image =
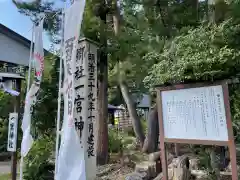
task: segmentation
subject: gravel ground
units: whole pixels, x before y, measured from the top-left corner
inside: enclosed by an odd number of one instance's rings
[[[11,162],[10,161],[6,161],[4,162],[0,162],[0,174],[7,174],[11,172]]]

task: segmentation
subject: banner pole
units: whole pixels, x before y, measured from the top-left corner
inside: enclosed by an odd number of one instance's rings
[[[62,15],[61,28],[62,32],[61,43],[60,57],[59,74],[59,82],[58,87],[59,85],[58,98],[58,102],[57,117],[56,138],[55,156],[55,164],[54,179],[56,180],[57,173],[58,157],[59,142],[60,130],[60,124],[61,116],[60,118],[61,104],[61,98],[62,90],[61,92],[62,86],[62,72],[63,66],[62,68],[63,59],[63,55],[64,37],[64,19],[65,1],[64,3],[64,8],[62,10]]]
[[[33,48],[33,44],[34,30],[34,26],[33,24],[31,42],[30,48],[29,63],[28,75],[27,88],[27,93],[29,91],[30,85],[31,74],[32,64],[32,60]]]
[[[32,30],[32,34],[30,48],[29,63],[28,75],[27,86],[27,91],[25,92],[28,92],[30,87],[31,71],[32,67],[32,61],[33,45],[34,30],[34,26],[33,24]],[[20,180],[23,180],[23,167],[24,163],[23,161],[23,157],[21,154],[20,165]]]

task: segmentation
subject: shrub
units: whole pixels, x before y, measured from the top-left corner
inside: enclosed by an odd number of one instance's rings
[[[143,129],[143,130],[146,134],[147,128],[147,120],[146,120],[142,118],[141,121],[141,125]]]
[[[109,132],[109,152],[112,153],[117,153],[123,151],[123,149],[131,147],[128,145],[133,145],[136,140],[137,139],[133,137],[135,136],[129,136],[129,132],[123,131],[119,131],[116,129],[110,129]]]
[[[0,152],[6,152],[7,150],[7,146],[8,130],[8,120],[6,119],[0,119]]]
[[[7,148],[8,130],[8,124],[9,112],[13,111],[12,110],[12,97],[10,95],[3,93],[5,92],[0,91],[0,102],[1,106],[0,107],[0,152],[7,152]]]
[[[124,132],[129,136],[135,137],[135,133],[133,127],[129,127],[124,130]]]
[[[130,127],[125,129],[124,131],[127,135],[132,137],[136,137],[133,127],[132,126]],[[146,133],[147,129],[147,121],[145,119],[141,118],[140,121],[142,128],[144,133]]]
[[[24,179],[27,180],[53,180],[54,178],[54,165],[51,161],[52,152],[54,148],[54,142],[52,137],[45,136],[40,139],[36,140],[33,145],[25,160],[25,164]]]
[[[113,128],[114,129],[109,129],[109,136],[108,140],[109,142],[109,146],[108,148],[110,153],[116,153],[120,151],[122,147],[121,137],[120,136],[118,132],[118,130]]]

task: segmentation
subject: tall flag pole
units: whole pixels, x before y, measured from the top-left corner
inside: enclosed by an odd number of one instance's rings
[[[32,29],[32,34],[31,38],[30,51],[29,60],[28,73],[27,88],[27,92],[29,91],[30,85],[31,74],[32,66],[32,61],[33,45],[34,31],[34,27],[35,27],[33,24]],[[23,180],[23,156],[21,156],[20,163],[20,180]]]
[[[24,114],[23,117],[22,126],[23,136],[21,146],[21,155],[20,176],[20,180],[22,180],[23,176],[23,159],[28,153],[32,145],[33,141],[30,130],[31,128],[31,118],[32,112],[31,110],[33,105],[36,103],[37,97],[38,92],[40,88],[40,85],[44,68],[44,53],[42,36],[43,32],[43,26],[44,18],[42,18],[38,25],[39,26],[34,27],[34,38],[35,40],[33,57],[29,56],[33,61],[34,68],[35,72],[35,77],[30,89],[27,92],[25,100]],[[31,71],[31,69],[28,70]]]
[[[29,91],[30,85],[31,76],[32,66],[32,61],[33,47],[33,42],[35,26],[33,25],[32,29],[32,33],[31,42],[30,48],[29,63],[29,67],[28,65],[29,68],[28,73],[27,88],[27,93]]]
[[[58,160],[59,141],[60,131],[60,117],[61,103],[62,85],[62,71],[63,67],[62,66],[63,60],[63,56],[64,34],[64,13],[65,7],[64,9],[63,7],[62,14],[61,32],[62,34],[61,41],[60,58],[59,77],[59,81],[58,102],[57,117],[56,138],[55,156],[55,166],[54,179],[56,180]],[[64,1],[64,7],[66,3]]]
[[[85,165],[85,150],[80,142],[79,136],[75,128],[73,117],[74,111],[74,105],[75,89],[74,84],[76,56],[76,51],[81,28],[82,19],[85,6],[85,0],[75,0],[68,9],[65,10],[64,35],[64,49],[63,53],[64,69],[64,116],[61,137],[61,143],[58,156],[57,163],[57,176],[56,180],[86,180]]]

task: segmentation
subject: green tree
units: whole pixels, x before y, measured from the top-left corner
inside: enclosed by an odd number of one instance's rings
[[[0,93],[0,105],[1,103],[0,110],[0,152],[5,152],[7,151],[7,147],[8,131],[8,123],[9,113],[12,112],[13,108],[12,102],[14,98],[7,94],[2,91]]]
[[[191,81],[210,81],[234,77],[238,74],[239,68],[239,51],[236,49],[231,47],[229,43],[231,43],[231,39],[225,36],[231,36],[239,31],[237,23],[236,25],[230,20],[223,23],[218,26],[214,25],[210,26],[201,26],[197,28],[191,30],[186,34],[180,35],[174,38],[174,39],[171,43],[166,45],[162,53],[156,53],[155,56],[159,58],[159,63],[154,65],[148,76],[145,78],[145,82],[150,86],[158,84],[171,83],[177,83]],[[229,30],[228,27],[230,26],[236,30],[228,35]],[[145,58],[152,58],[151,54],[147,54]],[[236,36],[239,34],[235,34]]]
[[[43,135],[41,139],[39,139],[34,142],[30,152],[28,154],[25,160],[24,179],[27,180],[53,180],[54,178],[54,164],[52,160],[52,150],[54,147],[54,138],[53,136],[49,136]]]
[[[179,32],[175,34],[173,38],[167,40],[163,49],[161,52],[156,51],[147,53],[145,56],[146,60],[157,59],[158,63],[153,65],[149,73],[145,78],[144,81],[147,87],[152,89],[154,85],[164,84],[167,85],[175,83],[193,83],[201,81],[213,81],[225,79],[233,79],[239,77],[239,40],[239,14],[236,10],[239,6],[239,1],[223,2],[220,1],[213,5],[214,12],[210,15],[205,9],[204,14],[208,14],[209,23],[202,19],[204,23],[202,23],[197,26],[188,27],[188,26],[182,27]],[[230,98],[234,133],[236,141],[239,141],[239,84],[229,84],[230,94]],[[216,167],[216,153],[214,147],[211,150],[211,157],[209,161],[215,173],[213,174],[219,177],[219,171],[213,168]],[[225,158],[221,154],[220,159]]]
[[[133,94],[147,92],[147,88],[152,86],[155,83],[176,82],[192,78],[195,71],[200,74],[194,78],[205,79],[216,74],[218,77],[219,72],[212,72],[211,68],[219,70],[216,64],[228,56],[235,55],[237,60],[238,55],[236,49],[238,46],[238,39],[232,32],[238,33],[237,18],[232,22],[222,22],[227,18],[231,18],[238,15],[237,1],[231,2],[219,0],[213,6],[214,11],[212,16],[207,1],[189,0],[169,0],[165,1],[153,0],[110,0],[106,1],[98,0],[88,0],[86,6],[81,35],[101,43],[100,52],[100,58],[98,64],[98,92],[99,124],[98,141],[101,146],[98,146],[98,161],[102,164],[106,163],[108,155],[107,150],[107,131],[107,92],[108,88],[114,92],[121,92],[123,98],[128,108],[129,113],[133,123],[136,135],[143,145],[144,140],[144,136],[140,122],[140,118],[137,115]],[[48,14],[44,28],[48,31],[55,42],[59,40],[58,36],[60,17],[60,13],[51,18],[54,13],[59,12],[59,8],[54,8],[54,3],[50,3],[46,1],[37,0],[32,3],[22,3],[14,2],[21,12],[32,17],[35,22],[38,18],[38,13]],[[206,57],[223,58],[220,60],[211,60],[211,64],[207,64],[202,57]],[[218,25],[207,25],[207,23],[212,17]],[[201,62],[211,66],[199,66]],[[220,57],[211,55],[214,51]],[[222,35],[223,32],[225,38],[216,38]],[[197,38],[198,44],[192,39]],[[148,86],[144,86],[143,79],[145,82]],[[109,86],[108,83],[108,75],[109,77]]]
[[[42,16],[43,15],[45,15],[44,24],[44,28],[47,32],[49,34],[49,38],[50,38],[52,42],[59,44],[60,42],[59,32],[60,28],[61,20],[61,9],[56,7],[55,4],[56,2],[51,1],[35,0],[31,2],[25,2],[17,0],[12,0],[12,1],[18,9],[20,13],[30,17],[33,22],[37,23]]]
[[[37,102],[34,108],[34,111],[32,121],[32,128],[33,132],[32,132],[35,137],[36,138],[45,134],[46,135],[55,134],[57,115],[57,110],[58,102],[57,104],[58,96],[58,92],[59,86],[58,88],[59,70],[59,57],[52,55],[44,58],[46,59],[44,60],[51,62],[51,69],[48,76],[45,76],[42,83],[41,84],[41,88],[39,93],[38,96]]]
[[[115,37],[110,37],[111,44],[114,48],[114,51],[110,53],[111,64],[110,69],[110,80],[113,85],[115,81],[115,87],[119,86],[123,97],[128,109],[129,115],[132,120],[135,133],[143,146],[144,136],[140,123],[140,119],[137,115],[134,99],[132,98],[133,93],[140,93],[147,92],[142,81],[147,74],[151,66],[160,60],[157,58],[145,58],[148,53],[154,56],[155,53],[161,53],[165,43],[178,33],[184,27],[196,27],[199,23],[198,19],[202,18],[202,14],[198,15],[198,1],[185,1],[181,2],[177,1],[131,1],[125,0],[123,1],[113,1],[112,13],[113,17],[112,19],[113,29],[115,33]]]
[[[213,81],[225,79],[234,79],[239,77],[239,72],[240,68],[239,63],[239,57],[240,55],[239,50],[240,46],[239,41],[239,32],[240,28],[239,23],[239,16],[232,11],[230,11],[231,16],[220,24],[202,25],[196,28],[192,28],[186,33],[180,34],[168,43],[165,46],[162,52],[149,53],[144,57],[147,59],[157,58],[159,62],[152,66],[151,70],[144,80],[147,87],[151,88],[155,85],[163,84],[182,83],[205,81]],[[239,139],[239,135],[238,131],[239,127],[239,84],[230,84],[230,99],[234,128],[234,133],[237,141]],[[238,1],[237,3],[230,4],[231,9],[235,9],[234,6],[239,7]]]
[[[108,88],[108,67],[107,46],[107,15],[108,11],[109,11],[107,2],[99,0],[93,0],[92,2],[87,5],[94,7],[93,11],[91,12],[94,12],[95,17],[99,18],[100,23],[98,32],[99,34],[99,40],[101,47],[100,45],[98,68],[99,69],[98,74],[98,113],[99,111],[98,118],[98,125],[97,143],[98,141],[97,148],[97,164],[102,165],[107,163],[109,158],[108,157],[108,123],[107,125],[108,119],[108,100],[107,96]],[[86,34],[88,33],[83,33]]]

